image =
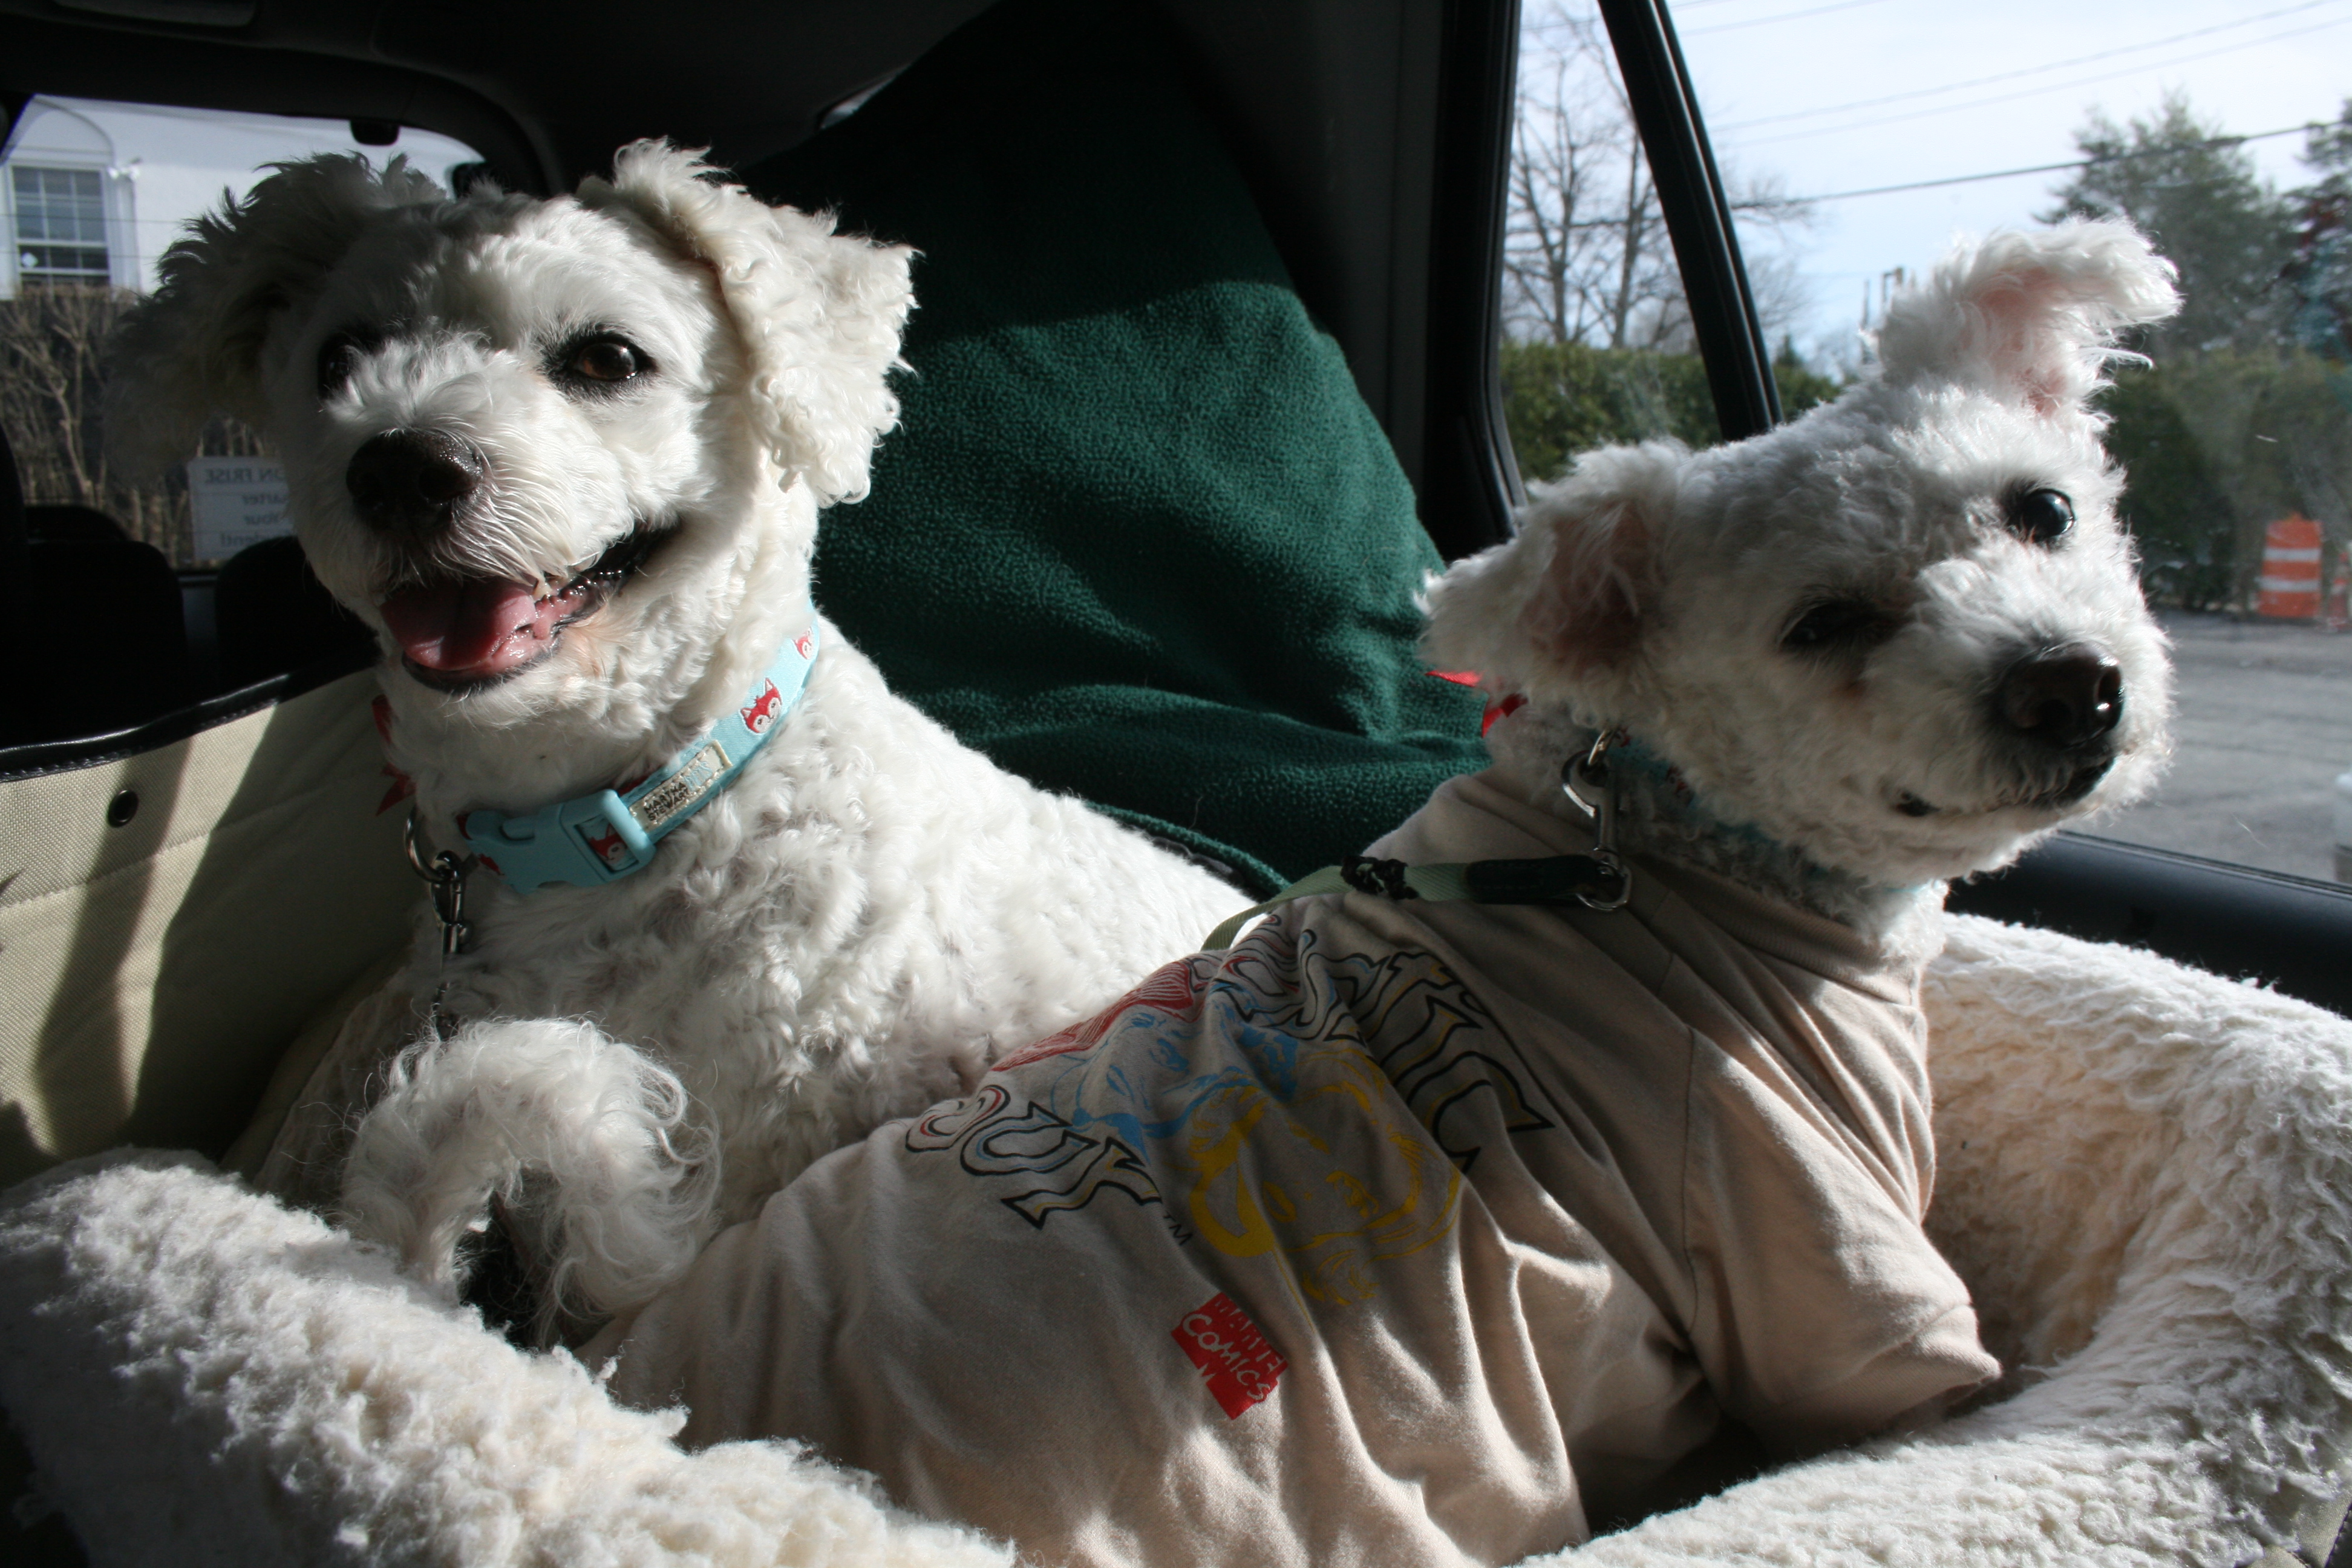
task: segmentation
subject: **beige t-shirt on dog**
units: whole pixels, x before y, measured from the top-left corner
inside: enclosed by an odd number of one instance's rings
[[[1040,1563],[1495,1564],[1570,1544],[1734,1416],[1781,1454],[1827,1447],[1993,1375],[1965,1289],[1920,1230],[1934,1173],[1916,973],[1894,971],[1856,933],[1696,871],[1645,862],[1619,913],[1323,898],[1291,904],[1232,950],[1168,965],[1101,1016],[1002,1061],[972,1094],[833,1154],[706,1251],[688,1279],[592,1344],[625,1400],[689,1407],[687,1443],[784,1435],[877,1475],[896,1501],[1009,1538]],[[1421,863],[1580,852],[1587,833],[1478,777],[1452,782],[1380,849]]]

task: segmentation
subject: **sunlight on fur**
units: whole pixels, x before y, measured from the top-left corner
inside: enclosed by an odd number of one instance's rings
[[[469,877],[467,949],[444,971],[429,919],[391,1007],[363,1008],[313,1078],[268,1159],[267,1189],[352,1220],[446,1285],[464,1274],[459,1247],[496,1192],[534,1249],[542,1295],[594,1316],[649,1295],[704,1239],[830,1149],[967,1086],[993,1057],[1081,1017],[1231,912],[1237,892],[1138,834],[1000,771],[897,697],[838,630],[812,619],[810,566],[819,509],[864,496],[874,447],[898,418],[889,380],[911,301],[908,250],[837,233],[831,216],[764,205],[686,151],[649,141],[621,150],[612,176],[546,201],[484,187],[451,201],[397,160],[379,174],[353,156],[287,164],[168,253],[162,290],[129,319],[113,395],[152,458],[175,456],[216,407],[252,423],[286,462],[295,527],[317,575],[379,637],[384,742],[431,848],[462,848],[467,812],[522,813],[648,776],[733,712],[763,712],[757,681],[802,637],[817,648],[803,691],[731,782],[624,879],[518,895],[486,864]],[[681,1093],[719,1155],[688,1176],[677,1163]],[[418,1038],[436,994],[463,1043],[400,1055]]]

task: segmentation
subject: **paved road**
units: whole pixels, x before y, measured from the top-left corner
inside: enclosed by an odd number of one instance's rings
[[[2332,781],[2352,767],[2352,634],[2328,634],[2306,623],[2239,622],[2223,616],[2167,613],[2162,616],[2173,639],[2178,684],[2175,762],[2165,782],[2147,802],[2087,827],[2104,836],[2324,879],[2334,879]]]

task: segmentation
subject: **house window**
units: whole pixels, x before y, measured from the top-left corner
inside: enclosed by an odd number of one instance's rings
[[[110,278],[101,174],[96,169],[16,165],[11,167],[17,272],[21,279],[105,284]]]

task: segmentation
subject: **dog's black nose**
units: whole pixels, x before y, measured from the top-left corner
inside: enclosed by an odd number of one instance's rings
[[[423,537],[447,527],[467,497],[480,485],[486,466],[481,453],[470,444],[440,430],[400,429],[373,437],[356,451],[346,470],[346,485],[361,520],[381,531]]]
[[[2119,662],[2104,648],[2077,644],[2040,650],[2018,661],[2004,673],[1993,696],[1997,715],[2010,728],[2028,738],[2062,750],[2081,747],[2108,733],[2120,721],[2125,700]]]

